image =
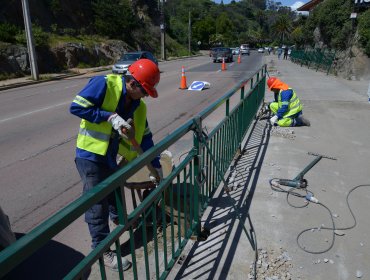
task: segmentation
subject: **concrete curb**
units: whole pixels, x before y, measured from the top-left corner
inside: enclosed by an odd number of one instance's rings
[[[10,84],[0,86],[0,91],[16,88],[24,86],[32,85],[47,82],[54,81],[63,79],[68,78],[80,76],[91,73],[93,73],[110,70],[112,68],[110,67],[100,67],[93,70],[88,71],[79,73],[77,73],[61,74],[47,79],[35,81],[33,80],[28,80],[21,82],[10,83]]]

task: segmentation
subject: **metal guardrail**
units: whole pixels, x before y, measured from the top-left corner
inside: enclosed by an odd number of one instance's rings
[[[305,65],[309,68],[311,67],[316,68],[316,72],[320,69],[324,70],[328,75],[335,60],[335,58],[336,52],[334,51],[329,50],[311,49],[308,49],[304,50],[292,50],[291,55],[291,59],[292,61],[301,65]]]
[[[107,279],[102,254],[114,244],[118,256],[122,255],[120,237],[124,234],[130,236],[125,245],[129,248],[133,267],[124,273],[119,269],[119,279],[165,279],[190,238],[199,235],[201,230],[200,219],[212,195],[220,185],[229,166],[257,113],[264,98],[266,77],[266,64],[250,77],[246,77],[214,103],[180,127],[138,158],[134,160],[63,209],[0,253],[0,279],[16,268],[21,263],[82,215],[93,205],[111,193],[115,193],[120,222],[101,243],[66,275],[64,279],[85,279],[87,271],[98,261],[101,279]],[[178,141],[188,133],[193,133],[193,145],[187,155],[157,187],[130,214],[127,210],[125,193],[122,187],[128,178],[132,176],[156,156]],[[203,129],[203,123],[210,114],[221,108],[224,104],[225,115],[215,128],[207,135]],[[232,98],[237,98],[237,103],[233,108],[230,104]],[[138,250],[142,250],[141,259],[137,254]],[[136,240],[141,240],[142,246],[137,245]],[[149,221],[153,224],[150,228],[146,226]],[[119,268],[123,268],[120,261]],[[250,88],[246,89],[248,83]]]

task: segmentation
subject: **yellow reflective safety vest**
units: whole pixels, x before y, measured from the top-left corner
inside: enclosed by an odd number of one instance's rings
[[[289,88],[289,89],[293,91],[293,94],[289,102],[282,102],[281,99],[281,92],[284,90],[280,90],[278,97],[278,107],[281,108],[283,104],[284,105],[288,105],[288,110],[284,115],[284,117],[288,117],[296,114],[302,111],[302,106],[299,99],[296,95],[295,91],[293,89]]]
[[[98,123],[92,123],[82,118],[80,125],[79,133],[77,139],[77,147],[84,150],[100,155],[105,156],[107,152],[112,131],[112,126],[109,122],[105,121]],[[122,76],[112,74],[106,75],[106,81],[107,87],[103,103],[101,107],[104,110],[110,112],[115,112],[122,94],[122,90],[123,86],[122,81]]]
[[[134,120],[135,138],[138,144],[140,145],[142,141],[144,135],[146,135],[150,133],[150,131],[149,127],[146,127],[146,118],[147,108],[145,103],[144,100],[140,99],[140,103],[139,105],[134,112],[133,118]],[[121,139],[120,141],[118,153],[122,156],[128,161],[131,161],[137,157],[138,155],[137,151],[135,150],[133,146],[129,141],[125,139]]]

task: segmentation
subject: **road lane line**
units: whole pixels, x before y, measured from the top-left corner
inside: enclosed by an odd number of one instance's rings
[[[3,119],[0,120],[0,123],[5,123],[3,122],[9,121],[20,118],[36,113],[37,113],[51,109],[69,104],[72,102],[70,101],[66,102],[65,102],[57,104],[50,106],[35,110],[25,113],[17,115]]]

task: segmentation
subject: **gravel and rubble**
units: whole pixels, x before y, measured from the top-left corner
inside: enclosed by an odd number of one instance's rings
[[[270,132],[271,135],[281,137],[292,140],[294,140],[296,136],[294,130],[290,128],[275,126],[273,126]]]
[[[258,249],[258,258],[256,266],[257,274],[257,279],[272,280],[288,280],[293,279],[291,271],[292,267],[293,267],[291,262],[292,258],[291,257],[286,250],[281,249],[277,250],[269,249]],[[254,261],[250,265],[250,272],[248,275],[248,279],[254,279]]]

